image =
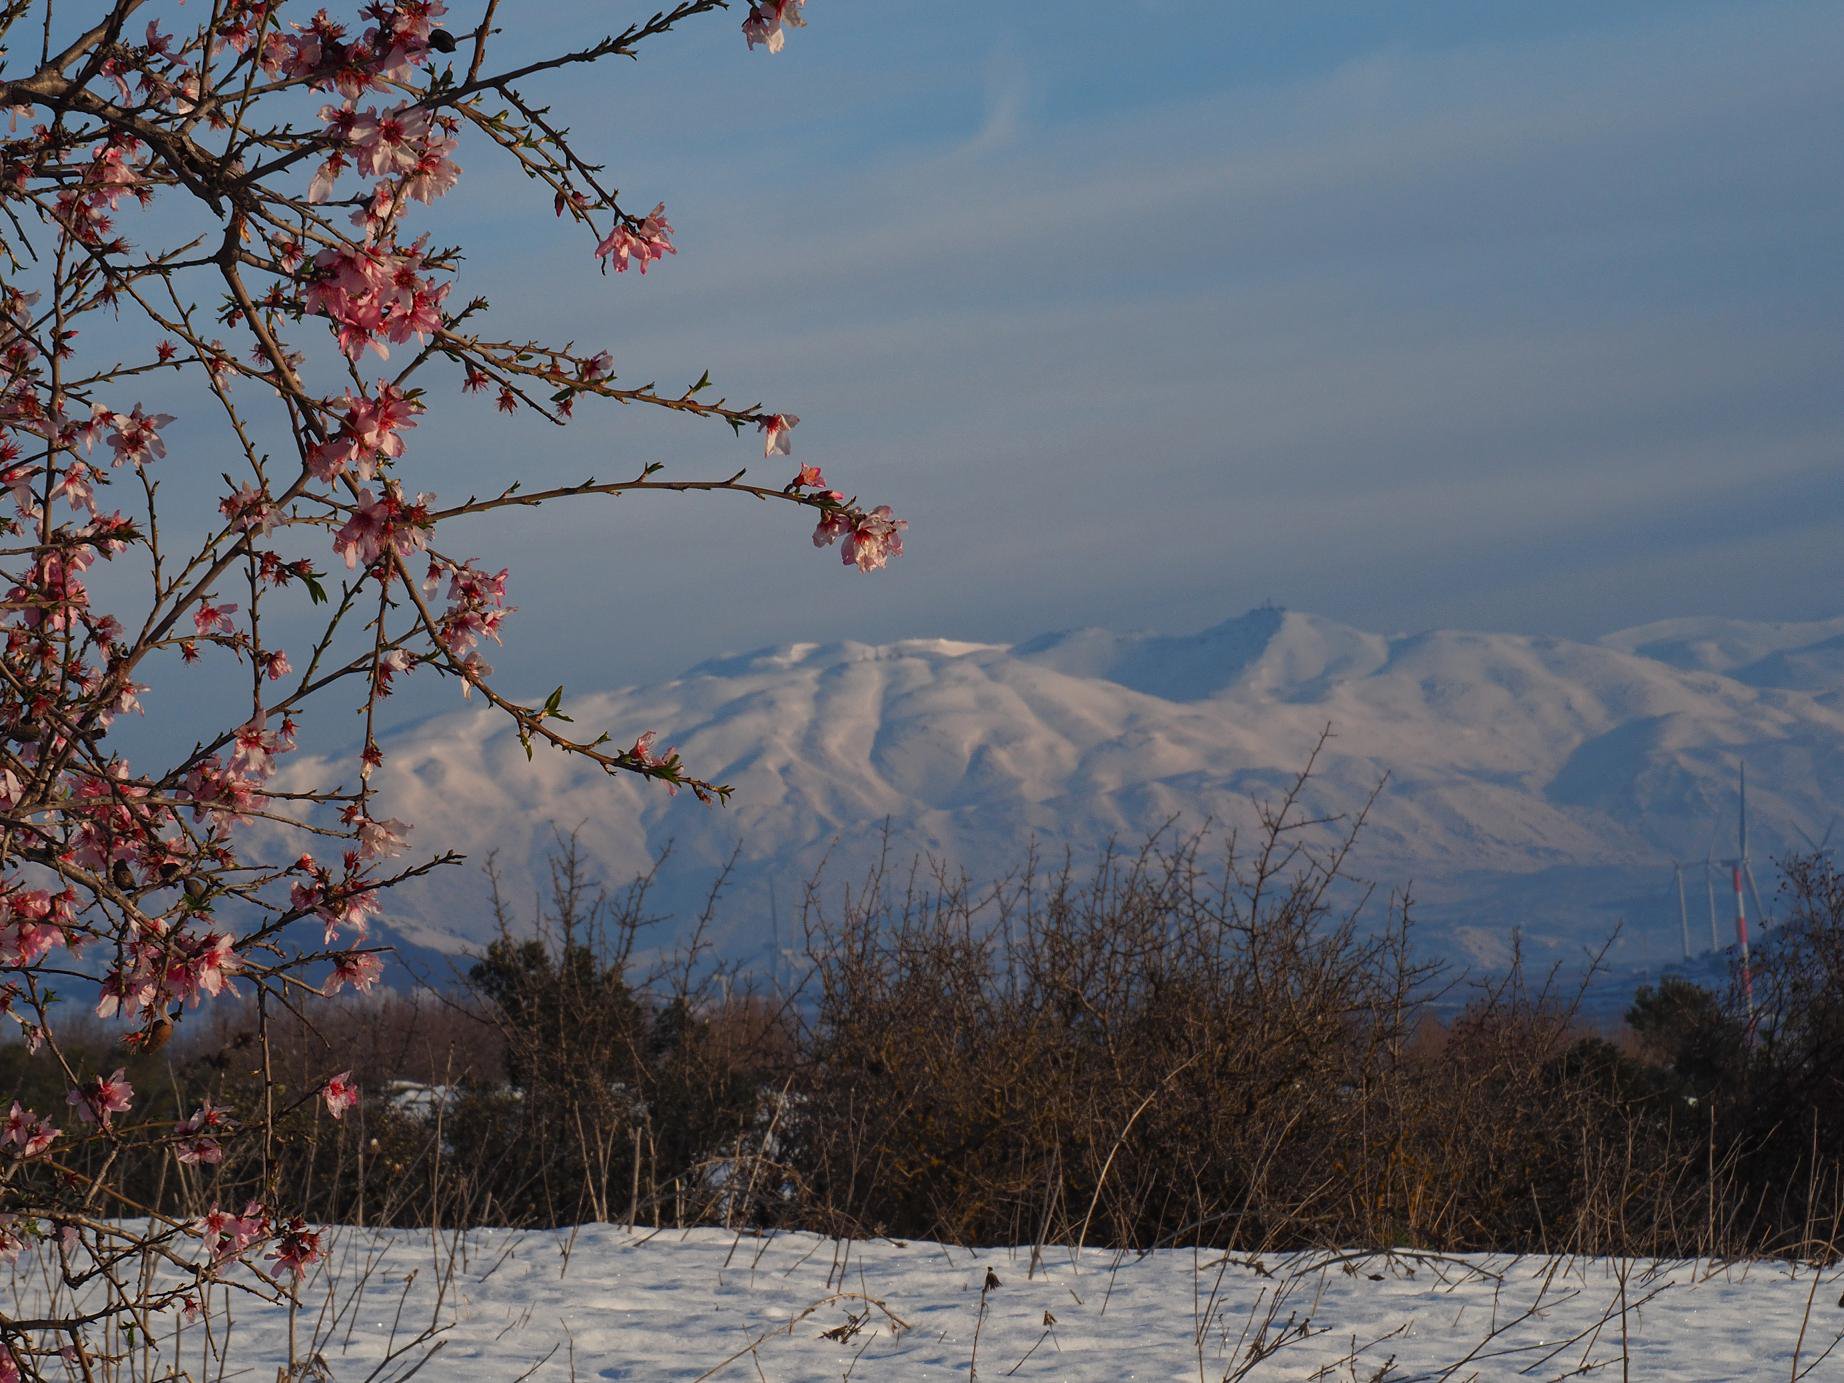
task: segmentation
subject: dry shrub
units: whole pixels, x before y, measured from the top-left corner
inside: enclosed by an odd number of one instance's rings
[[[896,895],[877,878],[833,919],[808,903],[814,988],[786,1144],[807,1193],[787,1221],[838,1232],[940,1237],[962,1242],[1101,1242],[1129,1249],[1194,1241],[1257,1250],[1326,1245],[1549,1252],[1828,1255],[1838,1236],[1840,1155],[1844,1146],[1844,888],[1828,870],[1790,869],[1790,922],[1756,958],[1760,1011],[1751,1029],[1736,993],[1712,996],[1679,980],[1639,995],[1632,1030],[1613,1042],[1578,1017],[1589,978],[1531,977],[1521,960],[1465,997],[1413,952],[1406,903],[1362,927],[1357,898],[1338,884],[1344,848],[1321,859],[1296,844],[1304,779],[1268,813],[1253,851],[1207,870],[1197,837],[1108,858],[1088,877],[1026,869],[1013,883],[981,892],[946,876]]]
[[[1844,1117],[1844,884],[1824,860],[1789,863],[1784,923],[1755,955],[1753,1019],[1740,986],[1718,995],[1673,978],[1639,993],[1624,1032],[1598,1033],[1578,1018],[1579,985],[1512,969],[1466,991],[1416,955],[1406,901],[1365,922],[1366,893],[1340,880],[1345,844],[1322,857],[1301,846],[1303,778],[1267,815],[1253,850],[1211,862],[1203,837],[1155,839],[1134,853],[1110,853],[1088,874],[1028,862],[1012,879],[981,890],[948,874],[872,877],[833,915],[810,888],[805,915],[809,967],[787,993],[749,987],[691,946],[646,974],[633,967],[650,879],[613,895],[593,882],[573,840],[561,839],[547,907],[518,920],[494,890],[502,931],[455,993],[380,994],[320,1008],[312,1025],[285,1008],[226,1010],[154,1055],[108,1054],[179,1119],[200,1100],[257,1102],[266,1045],[274,1134],[208,1171],[129,1159],[124,1182],[144,1204],[183,1213],[277,1183],[321,1220],[387,1224],[727,1223],[975,1242],[1083,1243],[1132,1249],[1195,1242],[1258,1251],[1319,1245],[1662,1255],[1831,1255],[1838,1236]],[[351,1052],[368,1099],[338,1124],[313,1095],[329,1049]]]

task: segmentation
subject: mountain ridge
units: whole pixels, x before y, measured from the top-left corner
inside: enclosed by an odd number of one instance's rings
[[[574,831],[610,882],[624,881],[671,843],[676,859],[660,880],[660,909],[694,914],[711,875],[736,848],[739,866],[715,936],[736,956],[766,945],[762,912],[803,895],[801,882],[824,857],[834,887],[855,876],[884,848],[939,857],[984,879],[1010,871],[1033,839],[1082,850],[1143,835],[1169,819],[1226,833],[1253,824],[1251,800],[1284,791],[1329,724],[1333,732],[1306,793],[1313,814],[1350,818],[1386,774],[1390,781],[1352,858],[1358,873],[1388,889],[1415,885],[1433,945],[1488,960],[1505,952],[1513,926],[1540,952],[1565,953],[1625,920],[1634,955],[1666,956],[1679,934],[1670,864],[1731,849],[1736,762],[1747,759],[1757,862],[1823,829],[1844,774],[1844,702],[1822,674],[1844,639],[1844,619],[1775,625],[1685,619],[1623,630],[1594,641],[1450,630],[1388,635],[1266,606],[1189,636],[1065,630],[1013,645],[941,639],[791,644],[709,659],[664,682],[570,698],[575,723],[620,737],[653,728],[701,775],[736,785],[735,805],[708,815],[655,789],[541,753],[530,765],[511,732],[482,707],[431,718],[385,738],[380,788],[387,811],[417,824],[417,840],[497,855],[514,897],[528,896],[559,831]],[[486,911],[478,878],[453,872],[389,902],[406,930],[479,945]]]

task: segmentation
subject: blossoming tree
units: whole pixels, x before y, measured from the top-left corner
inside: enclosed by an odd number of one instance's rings
[[[122,1068],[83,1062],[58,1015],[83,1011],[114,1025],[120,1050],[153,1051],[190,1009],[229,995],[260,1012],[378,980],[382,962],[366,933],[382,892],[443,859],[406,857],[408,826],[377,814],[377,705],[405,677],[446,678],[498,708],[525,741],[714,800],[727,794],[642,734],[630,744],[577,735],[558,699],[528,705],[497,689],[482,651],[508,616],[508,574],[449,545],[464,520],[505,508],[632,491],[721,491],[815,510],[814,540],[868,573],[901,552],[902,522],[830,488],[814,466],[756,481],[742,465],[705,479],[646,469],[620,482],[544,483],[447,503],[417,484],[415,430],[426,409],[491,405],[559,425],[607,400],[748,429],[769,466],[790,454],[794,414],[715,399],[707,378],[678,393],[622,382],[609,355],[489,331],[484,300],[460,298],[460,250],[440,240],[441,202],[473,159],[505,159],[529,178],[557,235],[577,237],[584,272],[644,274],[676,251],[665,205],[627,206],[530,93],[552,72],[638,53],[649,40],[726,7],[723,0],[685,0],[594,43],[508,67],[496,62],[496,39],[517,22],[497,0],[451,16],[441,0],[376,0],[345,16],[282,0],[197,0],[189,7],[120,0],[71,14],[79,0],[0,0],[0,90],[10,123],[0,142],[0,619],[0,1013],[68,1095],[61,1108],[12,1107],[0,1132],[0,1258],[45,1254],[82,1307],[27,1320],[0,1313],[0,1381],[58,1370],[99,1377],[109,1337],[158,1330],[163,1313],[208,1311],[215,1288],[282,1294],[322,1251],[317,1231],[266,1193],[212,1205],[210,1176],[230,1148],[261,1146],[290,1106],[318,1100],[336,1118],[359,1098],[349,1072],[330,1069],[314,1090],[281,1090],[264,1065],[254,1107],[201,1104],[182,1121],[153,1119]],[[247,711],[163,763],[130,762],[110,740],[116,718],[159,703],[161,667],[204,661],[247,685]],[[280,787],[273,775],[308,711],[329,703],[361,713],[364,737],[349,783]],[[126,1155],[154,1151],[199,1180],[200,1212],[182,1217],[131,1201],[113,1175]],[[802,0],[754,0],[741,24],[748,47],[779,52]],[[213,476],[216,509],[173,514],[161,481]],[[166,407],[198,410],[185,435],[178,445]],[[316,632],[283,645],[277,615]]]

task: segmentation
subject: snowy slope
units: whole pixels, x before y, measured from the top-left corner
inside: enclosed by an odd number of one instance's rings
[[[1628,958],[1661,958],[1678,944],[1670,861],[1733,852],[1736,761],[1747,759],[1753,853],[1766,890],[1768,857],[1830,818],[1844,774],[1844,620],[1801,626],[1686,620],[1619,633],[1597,642],[1449,631],[1385,637],[1303,614],[1264,607],[1188,638],[1074,630],[1012,647],[936,640],[789,646],[710,661],[665,684],[571,698],[575,727],[625,738],[656,728],[702,776],[736,785],[734,804],[714,810],[541,753],[534,764],[489,710],[471,708],[421,724],[387,742],[384,788],[391,813],[418,824],[418,843],[456,845],[478,861],[495,849],[516,897],[526,896],[558,829],[575,829],[611,879],[622,879],[673,844],[660,903],[683,911],[734,846],[742,859],[717,936],[738,953],[765,953],[773,908],[787,931],[802,881],[824,855],[835,887],[856,878],[878,851],[887,819],[898,859],[930,851],[985,877],[1014,867],[1030,838],[1081,849],[1138,837],[1175,814],[1190,826],[1248,827],[1252,798],[1275,796],[1332,726],[1308,802],[1315,814],[1352,814],[1387,773],[1390,778],[1356,859],[1360,872],[1390,889],[1413,882],[1432,936],[1485,961],[1501,955],[1511,928],[1566,952],[1626,920]],[[463,869],[394,899],[400,932],[427,945],[479,940],[488,926],[477,874]]]
[[[585,1380],[953,1380],[1010,1378],[1095,1383],[1134,1379],[1383,1380],[1626,1378],[1692,1383],[1836,1378],[1843,1326],[1838,1267],[1416,1254],[1227,1255],[1184,1248],[1133,1256],[1098,1250],[972,1249],[924,1242],[832,1241],[801,1233],[759,1238],[715,1228],[659,1232],[593,1224],[574,1231],[336,1231],[331,1264],[302,1283],[296,1357],[324,1357],[326,1378],[416,1377],[467,1383]],[[270,1378],[286,1360],[290,1327],[284,1309],[237,1297],[226,1377]],[[146,1342],[153,1364],[204,1368],[207,1328],[226,1340],[222,1287],[209,1294],[210,1324],[163,1320]],[[34,1316],[44,1303],[44,1278],[21,1262],[0,1292],[9,1315]]]
[[[1844,621],[1843,617],[1824,621],[1785,623],[1750,622],[1726,619],[1679,619],[1643,625],[1610,636],[1602,643],[1683,668],[1719,672],[1757,687],[1795,688],[1834,696],[1844,690]]]

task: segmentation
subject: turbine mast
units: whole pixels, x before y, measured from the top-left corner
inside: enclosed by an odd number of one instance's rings
[[[1738,856],[1745,869],[1748,861],[1748,847],[1746,805],[1745,761],[1738,761],[1739,783],[1738,842]]]
[[[1706,854],[1705,867],[1705,876],[1711,948],[1712,952],[1722,950],[1717,919],[1717,907],[1715,902],[1712,866],[1712,859]]]
[[[1749,1015],[1750,1031],[1752,1035],[1755,1012],[1748,929],[1743,887],[1744,870],[1747,864],[1746,845],[1745,764],[1741,764],[1739,771],[1740,804],[1738,818],[1738,856],[1732,863],[1732,879],[1735,898],[1735,922],[1743,985]]]
[[[1674,864],[1674,873],[1680,911],[1680,923],[1681,943],[1683,959],[1687,962],[1692,958],[1691,944],[1689,936],[1686,898],[1681,864]]]
[[[1732,874],[1736,908],[1735,917],[1736,933],[1740,956],[1743,986],[1749,1013],[1751,1030],[1754,1017],[1754,998],[1751,968],[1748,926],[1744,902],[1742,863],[1738,860],[1733,863]]]

